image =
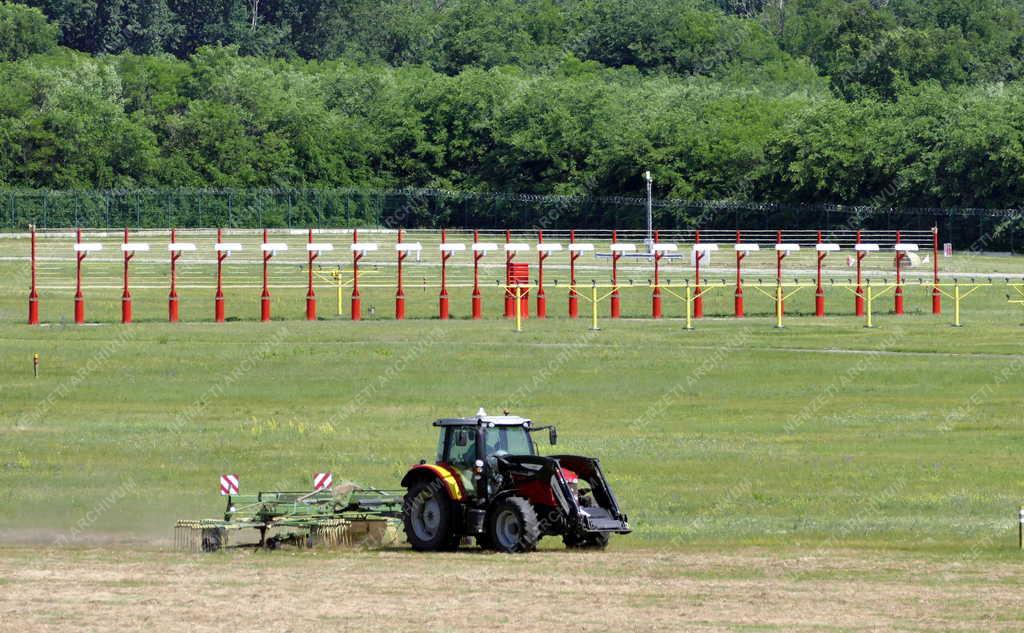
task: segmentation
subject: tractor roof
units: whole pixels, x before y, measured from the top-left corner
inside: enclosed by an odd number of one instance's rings
[[[433,425],[438,427],[451,426],[475,426],[480,423],[491,424],[498,426],[515,426],[532,425],[531,420],[517,416],[497,416],[483,415],[463,418],[445,418],[434,421]]]

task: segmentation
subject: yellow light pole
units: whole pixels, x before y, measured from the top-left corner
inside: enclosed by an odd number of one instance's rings
[[[962,327],[960,319],[960,290],[959,279],[954,279],[954,327]]]
[[[522,325],[521,287],[517,284],[515,287],[515,332],[521,332],[522,330],[521,323]]]
[[[693,299],[692,295],[693,291],[687,278],[685,289],[685,299],[686,309],[685,313],[686,317],[686,321],[685,330],[693,330]]]
[[[601,328],[598,327],[598,302],[596,281],[592,281],[591,305],[592,311],[592,324],[591,331],[597,331]]]
[[[784,307],[783,300],[784,302],[782,283],[780,279],[776,285],[775,301],[776,311],[776,328],[780,329],[784,327],[783,322]]]

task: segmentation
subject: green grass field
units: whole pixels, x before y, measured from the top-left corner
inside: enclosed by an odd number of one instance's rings
[[[88,261],[87,325],[74,327],[67,258],[45,264],[40,328],[26,325],[27,264],[0,260],[0,613],[0,630],[100,631],[136,629],[222,631],[226,605],[244,604],[251,621],[288,622],[293,630],[318,630],[328,623],[370,631],[417,630],[458,631],[467,629],[466,604],[420,588],[481,583],[474,602],[495,631],[564,627],[582,631],[1021,631],[1016,514],[1022,496],[1020,386],[1024,368],[1019,307],[1005,301],[1014,290],[1001,281],[979,289],[963,303],[964,328],[953,328],[950,300],[942,316],[931,316],[928,289],[912,283],[906,290],[907,316],[893,316],[891,295],[878,301],[874,330],[853,316],[853,298],[845,288],[828,289],[829,319],[813,319],[810,289],[788,298],[786,328],[773,329],[772,301],[756,291],[747,293],[747,320],[734,320],[729,289],[715,289],[705,297],[707,317],[685,332],[680,300],[665,296],[665,320],[652,321],[644,270],[629,271],[637,285],[623,288],[623,320],[609,321],[602,302],[600,332],[565,317],[565,287],[549,289],[551,320],[528,320],[520,334],[499,313],[502,293],[486,270],[485,321],[470,321],[468,288],[452,288],[452,322],[433,321],[437,289],[408,287],[408,321],[393,322],[391,290],[367,284],[362,323],[334,316],[334,292],[321,286],[320,322],[305,322],[301,269],[292,261],[272,270],[274,322],[260,324],[252,264],[235,272],[226,294],[230,323],[212,324],[211,266],[196,261],[182,277],[181,324],[166,320],[166,263],[138,263],[134,325],[121,326],[117,262]],[[475,412],[481,405],[493,412],[505,408],[560,427],[559,451],[598,455],[636,531],[602,553],[565,552],[557,539],[545,539],[540,553],[515,558],[472,551],[424,557],[402,549],[186,555],[169,548],[175,519],[215,517],[224,510],[217,490],[220,473],[239,473],[243,490],[308,488],[312,472],[331,468],[337,477],[394,488],[407,467],[435,450],[434,418]],[[1020,273],[1017,258],[962,257],[943,263],[944,271]],[[40,377],[32,378],[32,354],[41,354]],[[558,587],[537,600],[539,587]]]
[[[637,531],[615,547],[762,546],[899,548],[950,556],[1017,556],[1015,516],[1024,485],[1020,463],[1021,318],[1002,285],[981,289],[964,304],[965,328],[950,328],[951,305],[940,318],[929,315],[926,290],[908,289],[908,316],[890,316],[891,298],[883,300],[874,331],[850,315],[813,320],[807,292],[786,302],[795,314],[784,330],[772,329],[768,299],[750,297],[751,319],[707,318],[687,333],[678,319],[601,321],[601,332],[589,332],[586,320],[530,320],[518,335],[506,320],[439,322],[423,318],[394,323],[386,291],[368,289],[363,303],[378,306],[375,317],[358,324],[342,318],[303,323],[301,290],[275,293],[275,323],[163,323],[165,290],[136,291],[138,324],[119,326],[117,290],[90,291],[88,317],[102,324],[82,327],[60,325],[71,316],[70,292],[44,294],[44,328],[24,326],[25,298],[20,287],[0,286],[0,487],[5,507],[0,528],[19,535],[107,535],[156,541],[169,538],[174,519],[215,516],[222,510],[216,482],[220,472],[239,473],[244,490],[304,488],[315,470],[332,469],[336,476],[393,488],[409,464],[432,455],[436,437],[429,421],[442,416],[502,408],[560,426],[561,451],[599,456]],[[183,320],[209,320],[210,297],[193,292],[183,296]],[[253,292],[232,291],[228,312],[249,319],[258,312]],[[646,290],[635,289],[626,294],[626,314],[641,315],[650,303]],[[424,317],[434,310],[435,298],[410,294],[410,314]],[[21,264],[0,264],[0,279],[20,279]],[[853,298],[836,288],[828,299],[849,311]],[[708,301],[709,314],[727,313],[726,294]],[[501,297],[493,287],[485,298],[492,315]],[[462,317],[467,297],[453,296],[453,312]],[[550,310],[561,316],[565,299],[559,290]],[[41,376],[32,376],[32,353],[41,355]],[[666,300],[666,313],[678,317],[682,307]],[[113,489],[124,492],[111,504],[100,503]]]

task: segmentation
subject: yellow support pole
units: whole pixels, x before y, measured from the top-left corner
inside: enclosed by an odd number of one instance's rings
[[[962,327],[960,319],[960,304],[961,300],[960,291],[959,280],[955,278],[954,283],[954,327]]]
[[[778,281],[776,287],[776,323],[775,327],[780,329],[784,327],[783,322],[783,310],[784,312],[783,303],[783,293],[781,281]]]
[[[693,319],[693,291],[688,280],[686,281],[685,292],[686,296],[685,300],[686,308],[686,321],[685,330],[694,330],[692,321]]]
[[[515,288],[515,332],[522,332],[521,322],[522,324],[521,297],[521,287],[517,284]]]
[[[873,328],[872,315],[872,297],[873,295],[870,280],[866,281],[866,328]]]
[[[598,303],[596,282],[592,282],[592,295],[591,299],[592,315],[592,324],[591,331],[599,331],[598,322]]]

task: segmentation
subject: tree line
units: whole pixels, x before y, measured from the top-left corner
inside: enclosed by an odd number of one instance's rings
[[[720,199],[912,206],[1014,207],[1020,195],[1024,158],[1024,84],[1020,84],[1021,8],[1016,2],[933,0],[852,1],[844,0],[661,0],[498,0],[494,2],[363,0],[213,2],[45,0],[32,6],[0,4],[0,187],[62,189],[156,187],[419,187],[460,190],[596,195],[643,192],[642,169],[652,169],[658,196],[697,200]]]

